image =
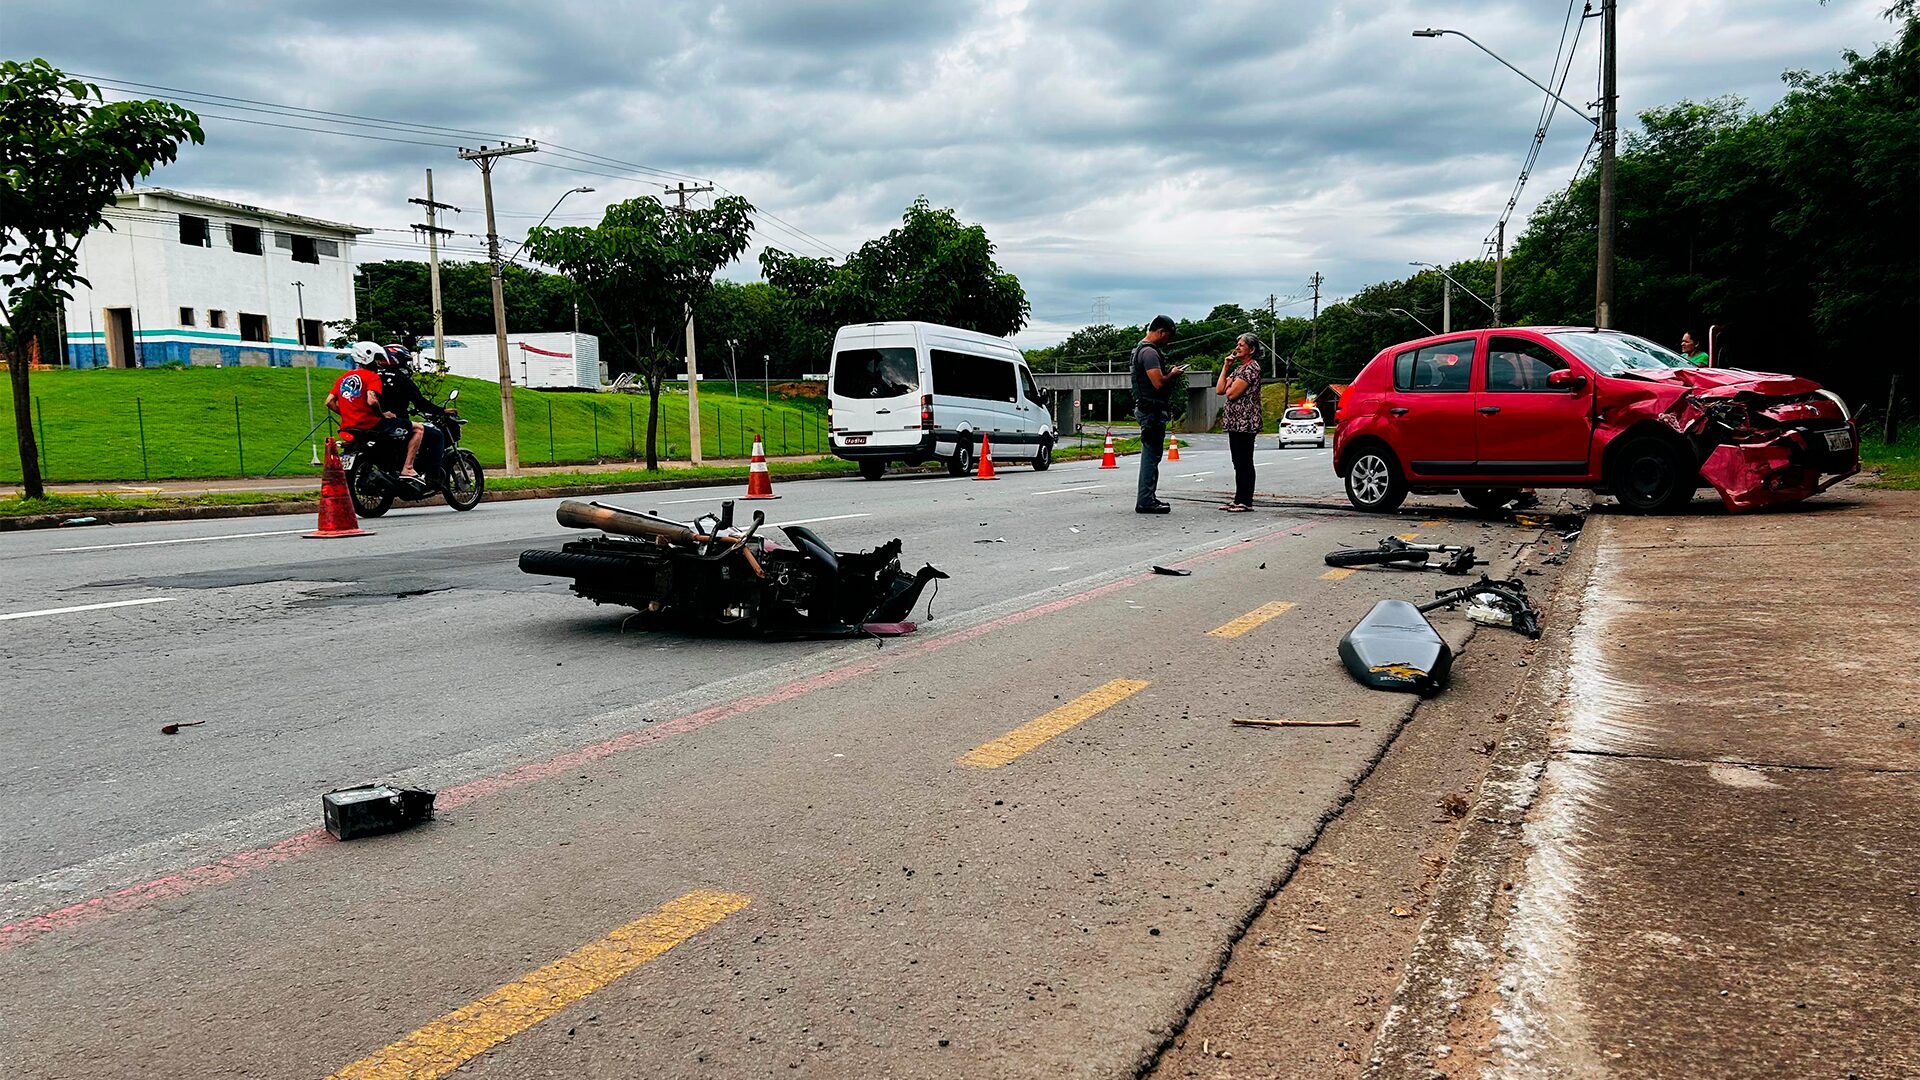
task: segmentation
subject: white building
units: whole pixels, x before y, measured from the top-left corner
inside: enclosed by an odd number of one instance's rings
[[[570,387],[598,390],[605,381],[606,369],[600,364],[597,336],[570,332],[547,333],[511,333],[507,334],[509,371],[514,384],[534,388]],[[493,334],[445,337],[446,361],[450,374],[500,382],[497,339]],[[420,338],[419,356],[430,359],[434,353],[431,336]]]
[[[326,346],[327,323],[355,318],[353,241],[370,229],[158,188],[121,192],[105,216],[114,228],[90,231],[79,247],[80,272],[91,284],[77,287],[65,306],[66,358],[73,367],[152,367],[174,362],[199,366],[338,366],[343,362]]]

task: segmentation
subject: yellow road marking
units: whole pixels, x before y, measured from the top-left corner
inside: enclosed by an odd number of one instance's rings
[[[748,906],[748,896],[710,891],[696,891],[685,895],[579,949],[444,1016],[403,1039],[335,1072],[328,1080],[430,1080],[448,1075],[476,1056],[539,1023],[625,975],[664,952]]]
[[[1410,532],[1408,533],[1399,535],[1399,539],[1406,541],[1413,541],[1419,536],[1419,532]]]
[[[1338,581],[1343,580],[1357,572],[1357,568],[1332,568],[1320,575],[1321,580]]]
[[[1266,604],[1215,629],[1208,632],[1209,636],[1228,638],[1236,638],[1249,632],[1295,606],[1292,602],[1279,601]]]
[[[1420,523],[1422,528],[1446,524],[1448,519],[1441,518],[1437,518],[1424,521]]]
[[[991,769],[1006,765],[1064,732],[1115,705],[1150,685],[1146,680],[1116,679],[1016,728],[1004,736],[977,747],[959,759],[960,764]]]

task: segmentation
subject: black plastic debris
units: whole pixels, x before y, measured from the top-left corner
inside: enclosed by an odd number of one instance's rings
[[[1341,640],[1338,653],[1350,674],[1363,684],[1376,689],[1424,693],[1439,689],[1446,681],[1452,661],[1451,649],[1414,604],[1401,600],[1381,600]]]
[[[1150,568],[1154,574],[1169,576],[1191,576],[1191,570],[1172,568],[1155,565]]]
[[[368,785],[334,790],[323,795],[323,819],[326,830],[338,840],[349,840],[403,830],[431,819],[436,793],[430,790],[398,788],[382,785]]]

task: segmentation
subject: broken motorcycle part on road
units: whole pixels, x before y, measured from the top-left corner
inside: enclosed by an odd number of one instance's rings
[[[1376,689],[1428,693],[1439,689],[1446,681],[1452,662],[1451,649],[1416,606],[1403,600],[1381,600],[1341,640],[1338,653],[1350,674],[1363,684]]]
[[[383,785],[364,785],[331,791],[323,795],[323,821],[327,832],[342,841],[399,831],[431,819],[436,793],[431,790],[400,788]]]
[[[1192,570],[1172,568],[1156,565],[1152,565],[1151,570],[1152,574],[1167,576],[1192,576]]]
[[[704,515],[689,524],[602,503],[568,500],[557,509],[558,523],[576,529],[601,529],[604,535],[569,542],[558,551],[523,551],[518,564],[524,573],[573,579],[573,592],[591,601],[633,607],[650,621],[692,628],[750,632],[779,637],[857,637],[868,633],[868,624],[887,624],[889,634],[912,630],[909,618],[927,584],[950,576],[929,565],[912,574],[901,571],[899,538],[867,552],[836,552],[810,530],[798,525],[781,526],[792,548],[780,546],[758,534],[765,516],[756,510],[751,526],[734,528],[732,500],[723,501],[719,515]]]
[[[1476,560],[1473,546],[1441,544],[1420,544],[1390,536],[1381,540],[1375,548],[1340,549],[1325,555],[1325,564],[1335,567],[1351,567],[1367,565],[1392,565],[1410,568],[1433,569],[1450,574],[1466,574],[1475,566],[1486,565],[1486,560]]]
[[[1464,587],[1436,592],[1436,599],[1419,605],[1417,610],[1425,612],[1466,603],[1465,613],[1470,620],[1485,625],[1511,628],[1532,639],[1539,639],[1542,631],[1524,583],[1516,579],[1495,580],[1483,575],[1478,581]]]

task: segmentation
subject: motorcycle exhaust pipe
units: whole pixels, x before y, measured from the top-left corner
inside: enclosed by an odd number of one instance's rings
[[[561,503],[556,512],[556,518],[561,525],[581,529],[598,529],[605,532],[655,540],[670,544],[694,545],[712,539],[683,524],[621,508],[594,503],[569,500]]]

